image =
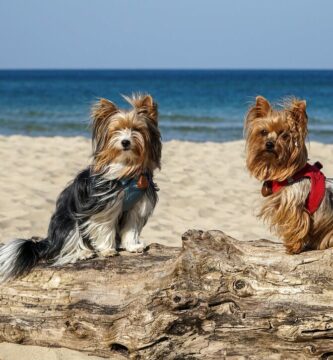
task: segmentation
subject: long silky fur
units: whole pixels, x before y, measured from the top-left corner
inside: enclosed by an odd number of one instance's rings
[[[47,237],[39,242],[29,239],[19,239],[11,241],[0,248],[0,282],[28,273],[38,263],[43,261],[52,265],[61,265],[94,256],[96,252],[115,250],[117,246],[115,241],[126,223],[126,219],[134,219],[134,231],[139,235],[141,231],[157,202],[157,188],[153,181],[153,171],[160,166],[161,148],[161,137],[158,129],[157,114],[157,107],[150,95],[141,95],[126,99],[134,108],[129,111],[121,111],[113,103],[103,98],[92,109],[93,122],[92,126],[93,140],[93,160],[92,165],[80,172],[70,184],[65,188],[57,199],[55,211],[50,220]],[[121,179],[139,175],[143,173],[147,174],[150,180],[141,205],[134,208],[132,214],[122,211],[122,202],[124,194]],[[124,158],[121,152],[112,141],[117,131],[136,126],[132,136],[133,148],[132,155]],[[148,208],[144,202],[149,202]]]
[[[307,116],[305,110],[306,102],[292,98],[282,104],[282,108],[278,110],[272,108],[268,101],[262,97],[257,97],[255,104],[251,106],[245,120],[245,132],[247,156],[247,167],[251,174],[261,181],[272,180],[282,181],[292,176],[298,171],[304,167],[307,161],[307,152],[305,141],[307,134]],[[261,210],[258,214],[283,241],[288,253],[298,253],[305,250],[314,249],[324,249],[333,246],[333,196],[331,182],[326,179],[326,190],[324,199],[315,213],[310,215],[305,207],[306,201],[311,188],[310,179],[301,179],[285,187],[279,191],[264,198]],[[275,142],[276,156],[265,155],[265,143],[269,139]],[[287,132],[290,136],[284,140],[279,136],[279,132]],[[268,131],[267,138],[260,135],[263,129]]]
[[[1,279],[5,280],[11,277],[16,277],[30,271],[40,260],[44,260],[53,262],[58,260],[65,243],[71,241],[71,234],[78,233],[79,226],[81,226],[94,214],[101,212],[107,205],[110,206],[116,201],[121,192],[120,181],[112,180],[104,180],[102,175],[95,175],[91,174],[91,169],[87,168],[77,175],[73,182],[63,190],[56,203],[56,208],[55,212],[51,218],[47,237],[38,243],[31,240],[18,239],[3,245],[0,249],[0,269]],[[92,250],[89,237],[79,235],[75,242],[75,249]],[[74,253],[66,252],[62,252],[62,257],[67,256],[67,261],[59,262],[61,264],[77,260]]]
[[[304,250],[325,249],[333,246],[333,196],[331,184],[327,182],[325,196],[320,206],[312,216],[306,211],[304,206],[310,190],[310,183],[309,179],[303,179],[293,184],[285,187],[276,193],[264,199],[263,203],[259,216],[266,221],[278,236],[282,237],[287,251],[291,253],[298,253]]]

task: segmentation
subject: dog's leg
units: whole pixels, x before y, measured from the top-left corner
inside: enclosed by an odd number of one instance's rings
[[[95,255],[94,251],[86,247],[81,238],[79,228],[77,224],[69,234],[65,240],[64,245],[60,252],[60,253],[57,257],[56,261],[54,262],[54,266],[60,266],[69,263],[75,263],[76,261],[88,259],[94,257]]]
[[[329,231],[325,235],[317,244],[316,250],[317,249],[321,250],[333,247],[333,230]]]
[[[143,228],[147,221],[149,216],[152,214],[154,207],[153,203],[148,196],[145,195],[125,216],[122,222],[120,230],[120,234],[121,240],[120,247],[128,251],[133,252],[141,252],[144,250],[145,246],[144,242],[140,239],[140,235]]]
[[[106,209],[90,218],[85,225],[85,235],[89,236],[92,245],[96,252],[98,252],[100,256],[106,257],[115,255],[117,253],[116,248],[116,239],[118,220],[121,213],[121,203],[117,203],[111,207]]]
[[[305,250],[310,249],[311,249],[311,240],[309,236],[305,236],[304,238],[293,237],[293,238],[284,239],[284,244],[286,248],[287,253],[290,254],[298,254]]]
[[[311,227],[311,218],[308,212],[295,208],[291,204],[290,209],[291,213],[283,220],[279,226],[280,233],[284,240],[284,244],[288,253],[293,254],[297,254],[305,250],[306,247],[311,248],[311,237],[310,239],[309,234]]]

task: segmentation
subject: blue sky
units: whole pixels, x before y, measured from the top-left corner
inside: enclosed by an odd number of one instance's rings
[[[333,1],[327,0],[194,0],[0,0],[0,68],[123,68],[127,69],[148,68],[300,68],[333,69]]]

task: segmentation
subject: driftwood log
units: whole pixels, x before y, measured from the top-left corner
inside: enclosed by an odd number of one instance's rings
[[[0,287],[0,340],[17,343],[70,348],[113,359],[285,359],[333,359],[333,250],[314,251],[292,256],[285,254],[282,245],[264,240],[241,242],[231,238],[219,231],[204,232],[192,230],[184,234],[182,249],[152,244],[143,255],[122,255],[104,260],[95,259],[64,267],[52,268],[41,265],[25,277],[6,283]]]

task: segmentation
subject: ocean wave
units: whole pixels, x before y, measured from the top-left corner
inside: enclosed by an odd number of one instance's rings
[[[43,111],[32,110],[28,111],[22,112],[22,116],[35,117],[45,117],[50,115],[51,114]]]
[[[78,119],[87,118],[87,113],[83,111],[74,110],[68,111],[68,109],[64,110],[65,109],[56,109],[52,110],[44,109],[33,110],[17,108],[10,111],[6,111],[1,113],[1,118],[11,118],[16,121],[19,119],[23,119],[25,120],[30,119],[34,119],[31,121],[35,121],[37,119],[44,122],[51,121],[56,121],[59,119]]]
[[[217,116],[206,116],[190,115],[177,113],[175,114],[165,114],[161,113],[160,116],[161,121],[165,120],[174,121],[180,121],[201,122],[209,122],[216,123],[225,121],[225,118]]]
[[[212,132],[218,130],[240,130],[244,129],[242,124],[228,123],[213,124],[203,123],[194,123],[196,124],[182,122],[184,123],[165,123],[161,122],[159,127],[163,130],[171,130],[169,129],[180,131],[203,131]]]
[[[88,125],[84,123],[72,122],[48,122],[26,121],[16,120],[5,118],[0,118],[0,127],[4,130],[8,129],[9,130],[16,130],[24,132],[24,131],[29,132],[49,132],[53,130],[58,131],[64,130],[62,131],[70,130],[74,131],[76,130],[81,131],[88,130]]]
[[[327,124],[310,124],[309,127],[309,132],[313,131],[326,132],[333,132],[333,124],[329,124],[325,123]]]
[[[169,140],[176,139],[202,142],[207,141],[221,142],[239,139],[243,138],[243,123],[239,121],[226,120],[217,122],[208,122],[206,118],[201,118],[197,117],[194,122],[192,117],[185,115],[182,120],[175,121],[162,118],[160,122],[160,126],[163,140]],[[90,133],[89,122],[77,120],[67,121],[55,120],[49,119],[45,120],[36,118],[25,119],[12,119],[8,117],[0,117],[0,133],[6,135],[18,133],[33,136],[55,136],[53,135],[68,136],[81,135],[89,137]],[[332,142],[333,136],[333,124],[325,123],[309,124],[309,140],[313,140],[328,143]]]

